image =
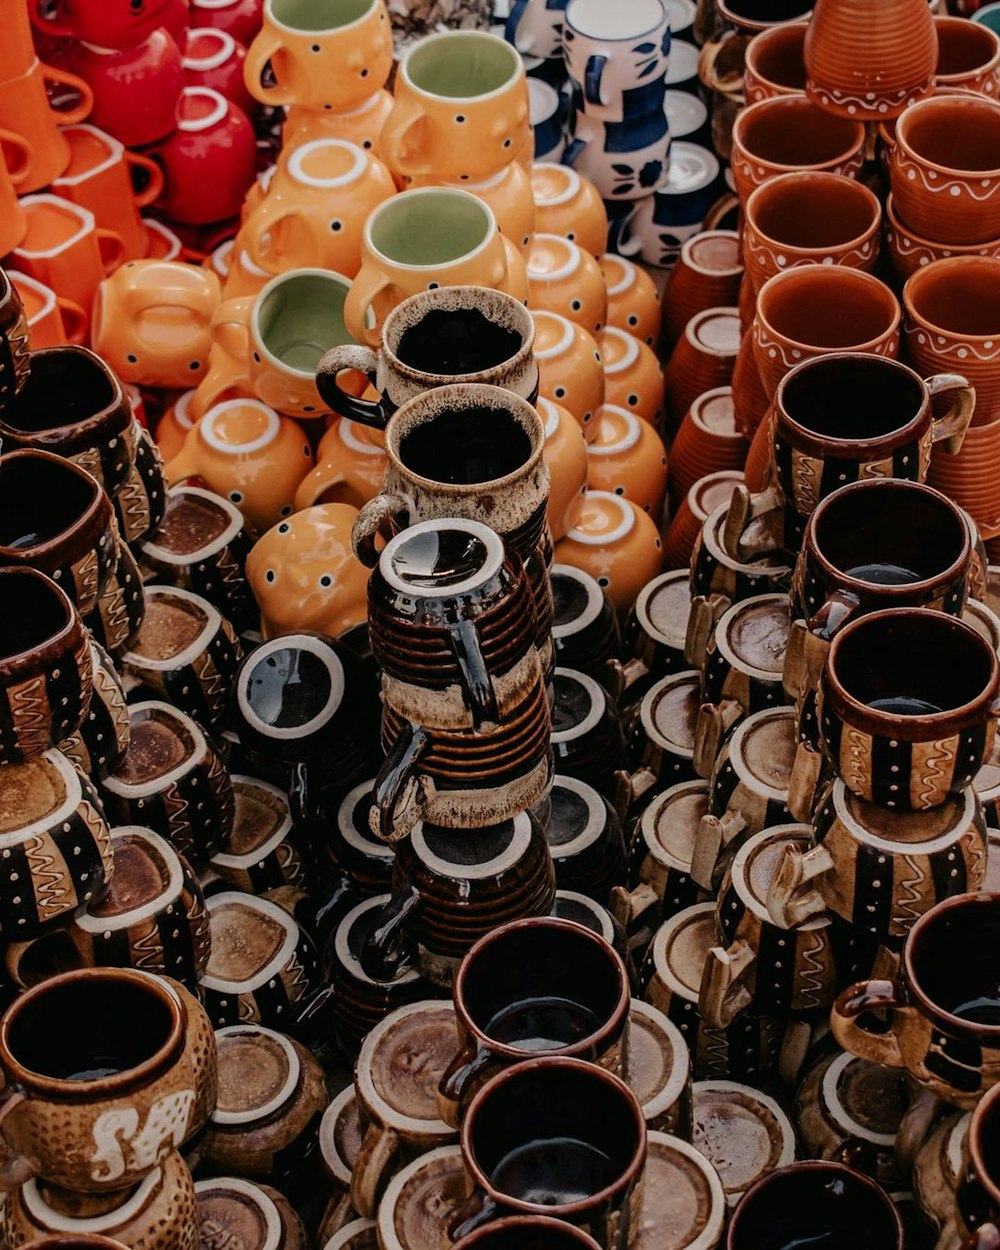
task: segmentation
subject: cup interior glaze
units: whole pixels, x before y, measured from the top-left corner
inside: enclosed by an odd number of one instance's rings
[[[50,543],[71,528],[94,507],[100,489],[91,477],[71,464],[55,456],[22,451],[5,457],[0,470],[4,477],[3,488],[0,492],[0,547],[19,549],[34,548]]]
[[[364,231],[374,251],[391,264],[402,267],[420,267],[449,264],[473,254],[486,244],[494,232],[495,224],[489,209],[473,196],[447,189],[421,189],[389,199],[373,213]]]
[[[0,617],[0,684],[4,684],[7,665],[12,661],[23,661],[28,658],[26,654],[53,642],[71,627],[75,615],[69,602],[57,586],[48,579],[30,568],[0,568],[0,593],[6,603],[17,605],[16,611],[5,612]],[[44,658],[39,654],[38,661],[40,667],[44,666]],[[19,664],[16,673],[24,676]]]
[[[922,727],[959,718],[973,722],[986,720],[997,686],[998,664],[989,644],[969,626],[940,612],[920,609],[894,609],[865,616],[839,632],[832,645],[825,679],[849,709],[855,709],[868,719],[879,724],[883,736],[906,738],[906,720],[919,721]]]
[[[923,485],[892,479],[875,479],[846,486],[821,501],[811,517],[810,532],[814,556],[837,580],[849,586],[856,582],[891,597],[894,591],[911,596],[924,583],[936,583],[958,577],[969,554],[970,544],[967,524],[948,498]],[[898,583],[877,582],[874,575],[861,572],[883,566],[913,574]]]
[[[896,141],[922,164],[941,170],[959,173],[980,174],[1000,172],[1000,107],[987,99],[968,96],[942,95],[921,101],[903,112],[896,122]]]
[[[862,354],[818,357],[784,377],[779,389],[781,421],[823,443],[842,447],[845,452],[864,448],[890,436],[895,439],[917,424],[926,406],[926,393],[920,378],[906,367],[884,358]]]
[[[515,82],[522,72],[521,60],[514,46],[492,36],[475,32],[465,32],[456,40],[452,31],[424,39],[415,45],[403,63],[402,73],[410,85],[431,96],[448,99],[472,99],[489,96]]]
[[[344,323],[343,308],[350,285],[349,280],[334,273],[320,270],[307,270],[277,277],[263,289],[253,310],[253,321],[256,338],[275,367],[312,376],[322,355],[333,346],[354,342]]]
[[[984,257],[969,257],[935,262],[913,272],[904,289],[904,304],[914,318],[938,334],[981,337],[1000,335],[1000,260]]]
[[[62,430],[99,417],[119,400],[111,375],[99,359],[85,349],[63,348],[33,354],[31,372],[15,403],[8,405],[3,412],[2,422],[24,434],[36,434],[54,430]]]
[[[811,251],[847,248],[858,242],[879,223],[880,212],[878,199],[865,185],[844,176],[819,172],[800,172],[771,179],[752,193],[746,207],[747,217],[762,236],[786,247]]]
[[[776,276],[762,287],[758,297],[757,316],[774,334],[787,341],[830,351],[845,351],[880,340],[898,327],[901,311],[893,293],[880,281],[862,272],[837,266],[805,266]]]
[[[155,1070],[182,1040],[183,1029],[178,1001],[154,978],[121,970],[95,969],[66,973],[27,992],[6,1012],[0,1032],[7,1071],[30,1088],[57,1089],[60,1097],[84,1100],[131,1087]]]
[[[950,1026],[973,1030],[993,1047],[1000,1046],[1000,988],[996,972],[995,954],[1000,936],[1000,893],[983,893],[957,896],[937,905],[916,923],[904,948],[903,963],[910,992],[929,1013],[947,1016]]]
[[[754,37],[746,49],[746,65],[762,82],[770,84],[787,92],[805,92],[806,72],[804,58],[805,35],[808,28],[806,22],[791,22],[764,30]]]
[[[859,124],[825,112],[805,97],[785,96],[763,101],[748,108],[738,116],[734,129],[734,138],[750,156],[770,165],[791,169],[834,162],[847,157],[858,146]]]
[[[389,313],[383,325],[382,348],[395,369],[416,380],[434,377],[445,377],[452,382],[486,379],[497,370],[507,370],[528,359],[534,340],[534,321],[524,305],[507,294],[475,286],[443,288],[419,293],[405,300]],[[481,367],[470,371],[460,363],[474,348],[470,331],[466,331],[462,321],[464,314],[479,320],[485,315],[499,336],[514,349],[503,358],[477,362]],[[438,322],[440,356],[431,361],[400,357],[400,348],[405,339],[408,345],[432,315]],[[425,328],[424,339],[429,337]]]
[[[795,1164],[770,1172],[749,1189],[735,1208],[727,1233],[726,1250],[790,1250],[795,1246],[827,1243],[836,1247],[853,1246],[857,1250],[903,1250],[903,1228],[900,1216],[886,1193],[874,1181],[841,1164],[817,1161]]]
[[[970,75],[988,66],[998,53],[997,35],[988,27],[962,18],[941,15],[935,18],[935,27],[938,39],[938,60],[935,75],[936,80]]]
[[[349,26],[364,17],[380,4],[382,0],[267,0],[267,15],[278,25],[297,31],[317,32],[330,31]]]

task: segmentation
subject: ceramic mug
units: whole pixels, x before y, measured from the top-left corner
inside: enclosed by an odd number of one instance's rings
[[[473,285],[512,292],[507,255],[492,212],[483,202],[463,191],[452,189],[423,188],[400,193],[369,215],[364,227],[361,266],[345,305],[345,322],[354,339],[377,349],[382,324],[393,307],[418,291],[444,286]]]
[[[903,948],[899,979],[863,981],[842,993],[831,1014],[831,1027],[838,1042],[851,1052],[879,1063],[905,1068],[918,1084],[949,1103],[970,1111],[998,1079],[994,999],[995,987],[982,960],[997,919],[1000,896],[990,893],[964,894],[940,903],[914,924]],[[872,1009],[885,1009],[889,1022],[876,1033],[868,1026]]]
[[[35,350],[68,344],[83,345],[87,335],[87,316],[83,309],[71,301],[59,296],[48,286],[25,274],[10,268],[7,272],[9,280],[21,297],[32,345]]]
[[[323,3],[300,4],[295,0],[264,0],[262,26],[249,46],[245,66],[245,82],[251,96],[268,106],[292,105],[316,111],[346,112],[357,107],[386,84],[392,65],[392,30],[383,0],[344,0],[332,7]],[[270,63],[273,82],[263,73]]]
[[[465,181],[494,174],[498,168],[511,162],[528,139],[529,99],[523,65],[515,49],[497,36],[471,30],[451,31],[430,35],[416,42],[402,58],[395,85],[395,104],[383,128],[380,143],[385,160],[397,175],[433,175],[438,178]]]
[[[567,167],[553,162],[537,161],[532,164],[530,175],[536,210],[536,229],[541,232],[560,235],[577,242],[591,254],[601,257],[608,245],[608,214],[600,195],[592,183]]]
[[[345,503],[359,509],[380,491],[386,463],[384,449],[368,438],[365,428],[345,417],[334,420],[317,448],[317,466],[299,485],[295,499],[296,508],[300,511],[319,504]]]
[[[495,1072],[542,1053],[587,1059],[620,1076],[628,1076],[626,1025],[629,1008],[629,978],[620,957],[599,935],[572,923],[543,917],[502,925],[476,943],[462,959],[455,981],[454,996],[461,1047],[440,1079],[438,1103],[443,1119],[454,1125],[474,1094]]]
[[[379,351],[348,345],[334,347],[321,358],[316,370],[318,388],[331,410],[377,429],[384,429],[397,409],[410,398],[441,385],[477,383],[501,387],[533,403],[538,395],[539,372],[532,355],[535,331],[532,318],[518,301],[506,294],[477,287],[451,287],[410,296],[388,314],[382,327]],[[349,368],[365,374],[380,393],[379,399],[356,398],[338,381],[338,375]]]
[[[63,4],[48,7],[35,3],[29,5],[28,12],[32,22],[40,33],[92,43],[105,48],[129,47],[139,43],[161,24],[167,4],[166,0],[139,0],[135,3],[118,0],[111,4],[87,3],[70,7]]]
[[[215,1047],[202,1009],[194,997],[173,983],[136,970],[102,968],[67,972],[28,990],[6,1014],[0,1033],[0,1060],[7,1080],[3,1126],[9,1161],[33,1159],[28,1169],[50,1183],[84,1193],[104,1193],[141,1182],[169,1153],[201,1129],[216,1095]],[[142,1023],[124,1033],[118,1026],[125,1012]]]
[[[638,1101],[625,1084],[612,1074],[573,1058],[534,1058],[497,1074],[474,1096],[462,1128],[462,1156],[474,1189],[450,1229],[456,1239],[503,1214],[534,1213],[544,1193],[552,1213],[587,1230],[608,1250],[638,1227],[641,1188],[639,1181],[646,1158],[646,1127]]]
[[[572,136],[561,159],[590,180],[605,200],[624,201],[639,199],[663,188],[669,179],[671,136],[666,112],[662,109],[640,117],[619,122],[601,120],[578,112],[572,123]]]
[[[626,21],[623,13],[612,16],[600,0],[570,0],[565,12],[563,26],[563,47],[569,73],[582,89],[585,110],[588,114],[614,122],[634,116],[638,110],[629,93],[663,80],[667,69],[671,37],[668,15],[660,0],[645,0],[629,9]]]
[[[12,165],[11,172],[20,194],[40,191],[66,170],[70,160],[69,144],[59,129],[60,124],[75,124],[86,120],[93,105],[93,93],[85,81],[76,75],[42,63],[35,57],[29,68],[18,76],[0,80],[0,127],[14,134],[28,150],[31,159],[21,168],[10,153],[19,146],[12,140],[6,140],[7,159]],[[47,94],[51,85],[55,97],[65,86],[79,101],[66,107],[54,108]]]

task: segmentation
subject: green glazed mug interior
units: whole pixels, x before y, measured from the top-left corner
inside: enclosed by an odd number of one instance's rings
[[[329,348],[354,342],[344,323],[344,305],[350,286],[349,280],[335,273],[318,270],[307,270],[277,277],[264,288],[254,307],[253,316],[253,335],[257,349],[261,349],[275,367],[300,374],[313,375],[320,359]]]
[[[392,265],[412,267],[423,267],[451,264],[471,255],[487,242],[494,230],[494,221],[488,208],[474,197],[460,191],[434,189],[403,194],[387,201],[370,217],[366,232],[373,250]]]
[[[428,94],[449,99],[474,99],[490,95],[517,80],[521,71],[520,56],[511,45],[495,36],[464,32],[428,38],[416,45],[406,58],[404,72],[409,83],[415,88]]]
[[[268,7],[269,16],[278,24],[292,30],[316,32],[336,30],[352,24],[368,14],[381,0],[270,0]]]

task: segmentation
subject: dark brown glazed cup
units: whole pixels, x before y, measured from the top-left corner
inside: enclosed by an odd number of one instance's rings
[[[983,892],[949,898],[928,911],[912,928],[903,948],[898,980],[873,979],[855,984],[840,995],[831,1014],[831,1029],[840,1045],[860,1057],[906,1070],[924,1088],[952,1105],[971,1111],[1000,1076],[1000,1023],[982,1021],[997,1019],[995,955],[1000,929],[1000,894]],[[956,1012],[982,1003],[980,1021]],[[885,1013],[889,1021],[872,1017],[872,1012]]]
[[[627,1026],[630,998],[629,976],[619,955],[597,933],[571,922],[548,917],[516,921],[499,927],[479,940],[460,963],[453,991],[461,1048],[442,1078],[437,1101],[443,1120],[456,1125],[474,1093],[500,1070],[545,1054],[583,1059],[624,1077],[627,1071]],[[597,1027],[564,1044],[541,1048],[498,1040],[489,1029],[496,1016],[525,1001],[559,997],[584,1008]]]
[[[145,609],[145,598],[140,570],[130,548],[124,542],[118,542],[118,559],[94,610],[85,617],[85,623],[95,639],[118,659],[139,631],[143,621]]]
[[[118,378],[98,355],[84,347],[64,345],[31,352],[29,377],[15,400],[4,407],[0,420],[0,435],[6,448],[28,448],[49,451],[69,459],[94,476],[110,495],[115,495],[125,483],[136,458],[137,428],[129,398]]]
[[[820,737],[824,753],[848,788],[862,798],[897,811],[931,809],[970,784],[992,751],[1000,705],[1000,666],[992,646],[967,623],[926,608],[900,608],[871,613],[847,625],[834,639],[823,673],[817,707]]]
[[[1000,1154],[998,1148],[1000,1093],[995,1087],[983,1097],[974,1111],[968,1132],[967,1145],[969,1160],[967,1173],[958,1190],[957,1201],[960,1222],[970,1233],[970,1238],[965,1244],[971,1250],[994,1250],[998,1241],[998,1226],[1000,1222],[1000,1170],[997,1165]]]
[[[556,669],[552,684],[554,694],[551,741],[556,769],[562,774],[584,780],[606,795],[613,791],[615,771],[621,767],[624,754],[624,737],[620,718],[616,706],[607,691],[594,679],[571,669]]]
[[[27,567],[0,569],[0,601],[7,605],[0,627],[0,765],[18,762],[33,757],[76,732],[88,711],[93,685],[93,673],[88,642],[80,618],[66,594],[47,576]]]
[[[647,1151],[646,1125],[637,1099],[619,1078],[597,1066],[572,1058],[551,1057],[531,1059],[496,1075],[473,1098],[462,1127],[462,1157],[474,1189],[449,1231],[456,1241],[479,1226],[509,1214],[553,1215],[585,1230],[606,1250],[611,1250],[637,1234],[641,1205],[641,1178]],[[499,1187],[492,1178],[500,1164],[521,1146],[569,1139],[602,1155],[608,1165],[607,1174],[594,1182],[602,1187],[586,1196],[561,1203],[535,1202]],[[522,1175],[527,1187],[531,1183],[531,1161],[524,1162]],[[537,1177],[544,1188],[545,1177]]]
[[[21,297],[4,270],[0,268],[0,412],[4,411],[23,387],[27,379],[30,367],[29,334]]]
[[[484,1226],[455,1243],[455,1250],[598,1250],[598,1245],[586,1232],[563,1221],[541,1216],[523,1216],[509,1217]],[[70,1247],[56,1246],[51,1250],[71,1250]]]
[[[830,640],[848,621],[866,613],[892,607],[927,607],[960,617],[968,597],[970,571],[974,555],[973,538],[966,515],[944,495],[925,485],[880,477],[843,486],[821,501],[810,517],[792,581],[792,614],[794,619],[784,671],[785,688],[794,696],[817,684]]]
[[[811,1161],[779,1168],[764,1176],[748,1189],[735,1208],[726,1235],[725,1250],[774,1250],[823,1236],[836,1245],[862,1244],[868,1250],[904,1250],[904,1232],[901,1219],[889,1195],[874,1181],[839,1162]]]
[[[584,571],[568,565],[554,565],[550,571],[554,610],[552,636],[556,665],[572,668],[604,681],[608,662],[617,653],[620,641],[617,617],[614,608],[596,579]]]
[[[5,482],[0,497],[0,565],[29,566],[52,577],[68,595],[83,618],[92,613],[115,570],[119,555],[111,501],[92,475],[54,453],[24,449],[3,455],[0,467]]]
[[[114,495],[113,500],[122,540],[134,549],[159,526],[165,512],[167,489],[161,452],[152,435],[135,423],[135,458],[124,483]]]

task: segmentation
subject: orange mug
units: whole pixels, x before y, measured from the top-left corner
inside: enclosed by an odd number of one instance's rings
[[[147,247],[146,258],[159,260],[170,261],[180,259],[183,249],[181,241],[174,231],[153,217],[143,217],[142,221],[147,233]]]
[[[17,194],[7,161],[9,151],[16,170],[20,153],[25,170],[30,157],[26,145],[15,147],[22,142],[18,137],[6,132],[0,135],[0,255],[5,255],[16,247],[23,239],[27,230],[27,222],[18,202]]]
[[[322,504],[345,503],[359,509],[381,492],[387,460],[384,447],[370,441],[365,428],[346,418],[339,418],[329,429],[319,444],[316,455],[317,465],[300,483],[294,499],[296,512]]]
[[[402,300],[421,291],[446,286],[481,286],[517,295],[510,287],[509,256],[491,210],[480,200],[466,192],[448,188],[421,188],[400,193],[374,210],[364,225],[361,267],[354,280],[344,308],[346,326],[353,339],[377,348],[384,319]]]
[[[468,192],[483,200],[492,210],[502,234],[524,254],[529,251],[535,229],[535,203],[529,175],[525,168],[515,161],[486,178],[475,181],[453,182],[431,176],[416,176],[410,180],[410,186],[451,186]]]
[[[58,295],[79,305],[88,317],[99,283],[122,263],[125,245],[115,232],[97,227],[93,214],[86,209],[53,195],[41,194],[23,197],[19,204],[27,219],[27,233],[13,255],[16,267],[54,290]]]
[[[7,270],[7,276],[21,297],[32,350],[36,350],[68,344],[82,346],[86,343],[88,319],[83,309],[71,301],[60,297],[49,287],[26,274],[13,270]]]
[[[513,161],[528,139],[530,105],[524,66],[516,49],[497,36],[474,30],[453,30],[429,36],[412,45],[400,63],[394,87],[395,105],[384,126],[380,140],[383,157],[395,173],[406,176],[429,175],[450,181],[486,178]]]
[[[295,106],[289,107],[282,131],[283,148],[292,150],[316,139],[338,139],[355,144],[380,157],[380,139],[382,128],[393,106],[392,96],[384,89],[379,89],[356,107],[346,112],[320,112]]]
[[[357,107],[386,84],[392,65],[393,47],[391,27],[383,0],[364,0],[348,4],[333,5],[327,0],[265,0],[262,28],[248,50],[244,71],[246,87],[254,98],[268,106],[296,106],[318,112],[342,113]],[[263,72],[270,65],[267,81]]]
[[[3,38],[0,42],[0,82],[18,78],[27,73],[36,57],[31,28],[28,15],[28,4],[19,2],[7,5],[4,11],[4,23]]]
[[[0,81],[0,128],[14,132],[26,145],[32,157],[24,178],[11,174],[19,193],[31,193],[48,186],[67,169],[70,159],[69,143],[59,129],[59,125],[74,125],[85,120],[93,106],[93,94],[84,80],[71,73],[46,65],[35,59],[30,68],[20,77]],[[54,108],[48,95],[47,85],[70,88],[79,98],[79,103],[65,108]]]
[[[396,186],[386,165],[356,145],[339,140],[318,139],[290,152],[276,169],[265,196],[244,223],[240,233],[242,242],[255,263],[274,277],[292,269],[313,267],[332,270],[353,277],[360,268],[363,230],[366,219],[375,208],[396,194]]]
[[[198,383],[207,370],[211,341],[211,319],[222,295],[218,277],[208,269],[177,262],[142,260],[127,263],[99,286],[93,309],[93,345],[122,381],[182,390]]]
[[[160,166],[145,156],[126,150],[118,140],[90,124],[63,127],[62,132],[70,146],[70,162],[63,174],[53,182],[53,189],[58,195],[91,211],[99,226],[112,230],[122,238],[126,259],[145,258],[149,249],[149,235],[138,210],[152,204],[163,191],[164,179]],[[135,173],[145,177],[145,184],[140,191],[135,191]]]

